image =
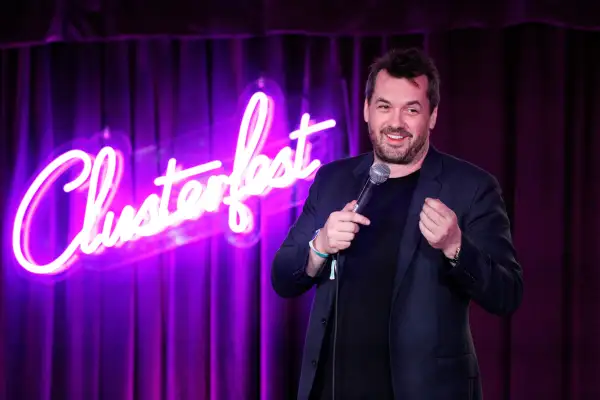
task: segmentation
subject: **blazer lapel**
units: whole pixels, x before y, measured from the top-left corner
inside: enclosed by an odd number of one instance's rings
[[[441,188],[441,184],[438,178],[442,168],[441,156],[431,144],[428,153],[423,163],[417,185],[413,194],[402,236],[398,257],[397,269],[394,284],[392,300],[393,305],[398,295],[403,281],[407,271],[413,259],[415,251],[420,242],[422,235],[418,226],[422,207],[426,198],[429,197],[436,198]]]

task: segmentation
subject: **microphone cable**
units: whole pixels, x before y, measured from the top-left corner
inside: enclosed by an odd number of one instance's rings
[[[337,343],[338,321],[338,315],[340,282],[339,275],[340,270],[339,259],[339,252],[333,255],[333,259],[331,268],[335,269],[334,270],[335,284],[336,285],[334,301],[334,325],[333,329],[332,346],[332,400],[336,400],[336,351]]]

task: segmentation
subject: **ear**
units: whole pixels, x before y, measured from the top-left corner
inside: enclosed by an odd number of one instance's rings
[[[365,98],[363,110],[363,114],[364,120],[367,124],[369,121],[369,104],[367,99]]]
[[[429,119],[429,130],[433,130],[435,126],[437,121],[437,117],[438,111],[439,106],[433,110],[433,111]]]

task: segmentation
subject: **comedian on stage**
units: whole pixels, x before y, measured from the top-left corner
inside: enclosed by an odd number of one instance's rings
[[[374,152],[329,163],[318,170],[300,216],[276,254],[272,267],[272,285],[279,295],[286,298],[298,296],[316,287],[303,356],[298,399],[449,400],[482,399],[482,390],[478,362],[469,326],[469,303],[473,301],[492,314],[503,316],[510,315],[519,307],[523,293],[522,271],[515,254],[506,210],[496,178],[474,165],[436,150],[430,143],[430,133],[436,123],[440,98],[438,72],[432,60],[419,49],[393,50],[372,64],[367,82],[364,114]],[[371,196],[362,199],[359,195],[366,186]]]

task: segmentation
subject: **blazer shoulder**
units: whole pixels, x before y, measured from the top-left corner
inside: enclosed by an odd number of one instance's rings
[[[476,187],[487,184],[498,185],[497,178],[491,173],[483,168],[463,159],[448,154],[442,153],[443,167],[445,177],[451,181],[458,180],[464,183],[468,183]]]
[[[366,162],[368,163],[371,157],[370,153],[364,153],[362,154],[338,159],[322,165],[319,169],[318,173],[321,178],[331,179],[349,175],[353,173],[357,167]]]

